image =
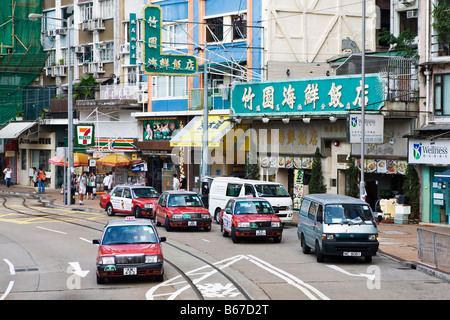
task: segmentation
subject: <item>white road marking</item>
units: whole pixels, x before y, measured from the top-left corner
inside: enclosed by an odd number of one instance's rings
[[[6,290],[3,294],[4,295],[0,296],[0,300],[4,300],[8,295],[12,289],[14,285],[14,281],[10,281]],[[15,275],[15,270],[14,265],[6,258],[2,260],[6,261],[4,262],[8,264],[10,272],[11,275]]]
[[[12,275],[15,275],[15,270],[14,266],[9,260],[5,258],[5,259],[2,260],[6,261],[4,262],[8,264],[10,271],[11,276]]]
[[[0,300],[4,300],[6,297],[10,292],[14,284],[14,281],[10,281],[6,291],[4,293],[0,298]]]
[[[369,280],[374,280],[374,277],[376,276],[369,274],[362,274],[364,273],[353,274],[335,265],[327,265],[327,267],[328,267],[335,270],[340,272],[349,276],[358,277],[364,277],[368,279]]]
[[[251,255],[238,255],[213,263],[216,265],[222,265],[218,268],[223,269],[239,261],[244,259],[273,274],[299,290],[312,300],[317,300],[321,299],[325,300],[329,300],[329,298],[314,287],[306,283],[289,273],[279,268],[274,266],[269,263]],[[199,282],[218,272],[215,270],[208,272],[198,272],[211,266],[205,265],[205,266],[186,272],[186,275],[203,275],[200,277],[192,280],[194,284],[198,284],[198,288],[207,296],[224,297],[235,296],[237,295],[229,283],[225,285],[216,283],[200,285]],[[181,274],[171,279],[169,279],[147,291],[146,296],[146,300],[152,300],[156,297],[165,295],[169,295],[168,300],[173,300],[184,291],[190,288],[189,284],[183,287],[170,294],[154,294],[160,287],[175,286],[175,280],[177,284],[185,283],[184,281],[180,282]]]
[[[36,228],[37,228],[53,232],[62,234],[66,234],[68,233],[56,230],[43,227],[40,226],[36,226]]]
[[[88,243],[92,244],[92,241],[89,240],[81,237],[79,237],[79,239]]]
[[[306,283],[294,276],[285,271],[266,262],[252,255],[248,255],[250,261],[255,264],[284,280],[289,284],[293,286],[301,291],[308,297],[312,300],[319,300],[315,295],[317,295],[320,299],[325,300],[329,300],[329,298],[314,287]]]

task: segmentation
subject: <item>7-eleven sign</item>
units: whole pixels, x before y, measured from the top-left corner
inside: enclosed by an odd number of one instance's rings
[[[76,134],[75,145],[80,146],[90,146],[94,145],[94,125],[76,125]]]

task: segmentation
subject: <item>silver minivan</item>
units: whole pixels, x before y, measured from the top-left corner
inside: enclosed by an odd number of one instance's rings
[[[328,194],[311,194],[304,197],[299,211],[298,220],[298,237],[301,243],[303,253],[308,254],[312,248],[315,250],[318,262],[323,262],[326,256],[345,256],[364,257],[366,262],[371,262],[379,247],[377,226],[370,207],[367,203],[358,199],[342,195]]]

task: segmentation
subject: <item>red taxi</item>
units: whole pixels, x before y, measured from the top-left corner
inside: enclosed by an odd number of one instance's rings
[[[101,239],[94,239],[93,244],[99,244],[97,259],[97,284],[103,284],[107,278],[135,276],[155,276],[158,281],[163,281],[163,254],[161,248],[161,242],[167,241],[165,237],[159,237],[157,231],[152,222],[146,219],[136,219],[133,217],[127,217],[123,220],[114,220],[109,222],[105,227]]]
[[[281,242],[283,228],[280,220],[267,200],[260,198],[235,198],[229,200],[224,208],[221,212],[220,219],[221,231],[224,237],[231,235],[232,241],[236,243],[240,242],[241,238],[246,237],[271,237],[277,243]]]
[[[210,231],[211,227],[211,217],[209,211],[205,208],[200,196],[196,192],[182,191],[167,191],[162,193],[155,206],[156,220],[157,227],[163,223],[167,231],[171,231],[173,227],[197,227],[202,228],[206,231]]]
[[[117,213],[133,214],[137,218],[145,216],[152,218],[154,218],[154,214],[153,207],[159,197],[159,193],[152,187],[142,186],[116,185],[109,194],[105,193],[100,198],[100,206],[107,211],[108,216],[113,216]]]

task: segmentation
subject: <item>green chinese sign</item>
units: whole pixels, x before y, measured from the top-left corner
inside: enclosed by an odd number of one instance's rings
[[[183,54],[171,54],[162,52],[163,47],[162,44],[162,11],[160,6],[146,5],[144,8],[144,18],[145,22],[144,27],[144,72],[148,74],[177,75],[182,75],[184,76],[196,74],[198,69],[197,57]]]
[[[341,76],[323,78],[256,82],[236,84],[232,91],[232,107],[235,114],[243,116],[254,116],[258,114],[270,116],[285,115],[301,115],[342,114],[361,109],[362,86],[361,76]],[[379,111],[384,105],[384,81],[377,75],[365,75],[365,111]]]
[[[137,27],[137,23],[136,14],[134,13],[130,13],[130,20],[129,33],[130,53],[130,65],[136,65],[136,55],[137,33],[136,29]]]

